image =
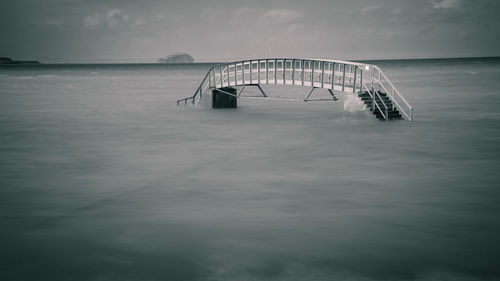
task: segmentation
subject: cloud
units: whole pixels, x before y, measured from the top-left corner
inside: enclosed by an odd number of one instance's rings
[[[97,15],[91,15],[84,18],[84,24],[83,22],[84,27],[93,27],[101,25],[103,23],[103,19],[102,19],[101,15],[95,14]]]
[[[244,6],[233,11],[232,15],[233,17],[233,21],[240,21],[253,18],[255,13],[255,9],[252,8],[247,6]]]
[[[374,5],[376,6],[367,6],[361,9],[361,15],[364,16],[370,12],[375,10],[378,9],[378,6]]]
[[[210,19],[222,16],[225,12],[223,9],[215,9],[209,8],[202,11],[201,12],[201,17],[204,19]]]
[[[304,28],[305,28],[304,24],[300,23],[293,23],[289,25],[286,32],[288,36],[289,35],[293,35],[300,34],[304,32]]]
[[[430,1],[433,6],[434,9],[456,9],[461,7],[462,5],[462,1],[460,0],[432,0]]]
[[[132,17],[127,14],[123,11],[118,9],[111,9],[113,10],[109,10],[106,16],[107,25],[110,27],[120,26],[125,25],[129,25],[133,24],[133,20]]]
[[[64,20],[58,19],[49,19],[44,22],[45,25],[50,26],[60,26],[64,24]]]
[[[111,9],[104,13],[99,13],[92,15],[86,16],[83,21],[83,26],[86,28],[106,28],[111,29],[123,27],[129,27],[138,23],[138,21],[120,9]]]
[[[274,9],[276,10],[271,10],[266,12],[263,16],[263,19],[268,22],[274,24],[281,24],[297,22],[303,18],[302,14],[296,11],[285,9]]]
[[[403,13],[403,9],[398,7],[399,8],[395,8],[392,13],[398,15],[402,14]]]

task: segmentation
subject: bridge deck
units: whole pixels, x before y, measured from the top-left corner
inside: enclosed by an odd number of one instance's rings
[[[215,88],[229,87],[234,86],[240,86],[252,84],[261,84],[278,85],[297,86],[312,87],[321,88],[326,88],[341,92],[353,92],[353,88],[349,85],[345,85],[344,90],[342,90],[342,86],[335,84],[333,89],[331,83],[324,83],[323,86],[321,82],[314,82],[313,86],[313,83],[309,81],[305,81],[303,85],[300,81],[284,80],[286,81],[277,81],[277,83],[268,83],[264,80],[252,80],[254,81],[246,80],[244,81],[240,79],[236,80],[236,82],[233,80],[229,81],[224,81],[219,85]]]

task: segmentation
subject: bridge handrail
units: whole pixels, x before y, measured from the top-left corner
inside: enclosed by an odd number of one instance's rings
[[[384,72],[377,66],[375,66],[380,73],[382,77],[383,77],[385,81],[389,83],[390,86],[394,89],[396,94],[404,101],[407,106],[411,108],[411,106],[407,100],[403,97],[399,91],[388,78]]]
[[[381,87],[385,90],[387,95],[390,95],[390,91],[385,87],[381,80],[383,80],[382,79],[388,83],[392,90],[392,100],[402,112],[408,119],[408,120],[413,121],[413,108],[409,103],[394,85],[388,78],[384,72],[377,66],[373,65],[374,69],[376,69],[380,75],[378,79],[374,77],[372,79],[376,80]],[[408,114],[404,108],[404,107],[400,105],[396,98],[393,96],[397,95],[397,97],[403,101],[407,108]]]
[[[224,70],[220,69],[222,73],[226,73],[228,67],[232,64],[241,64],[242,66],[248,63],[266,61],[266,63],[271,62],[275,63],[279,61],[301,61],[302,64],[306,61],[314,63],[317,62],[327,62],[337,64],[349,65],[358,67],[360,69],[365,64],[354,62],[339,60],[325,59],[317,60],[319,59],[299,58],[262,58],[260,59],[256,59],[237,61],[229,63],[221,63],[211,66],[207,72],[207,73],[192,97],[177,100],[177,104],[190,99],[194,102],[197,96],[202,93],[205,89],[201,90],[201,86],[205,83],[207,79],[214,70],[226,66]],[[218,80],[214,80],[214,87],[216,87],[220,80],[225,80],[220,75]],[[239,72],[245,73],[248,71],[243,67]],[[252,67],[250,64],[248,72],[252,72]],[[346,73],[346,76],[353,76],[353,73]],[[314,66],[313,66],[310,71],[315,71]],[[209,81],[209,87],[211,87],[211,81]],[[282,68],[286,68],[283,64]],[[312,85],[315,82],[311,81]],[[332,76],[332,81],[334,78]],[[297,69],[294,70],[297,71]]]

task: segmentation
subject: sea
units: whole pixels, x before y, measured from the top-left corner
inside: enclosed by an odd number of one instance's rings
[[[241,98],[236,109],[214,109],[200,104],[177,106],[176,100],[193,95],[211,64],[52,64],[0,66],[0,280],[177,280],[181,281],[254,280],[500,280],[500,58],[467,58],[463,59],[386,60],[376,62],[414,108],[414,121],[380,122],[367,110],[345,110],[342,101],[308,102],[279,99],[290,94],[308,94],[309,88],[282,86],[262,86],[271,99]],[[248,86],[247,93],[259,93]]]

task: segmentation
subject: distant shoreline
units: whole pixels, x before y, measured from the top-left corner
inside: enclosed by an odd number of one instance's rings
[[[40,62],[35,60],[16,60],[6,57],[0,57],[0,65],[15,65],[40,64]]]

